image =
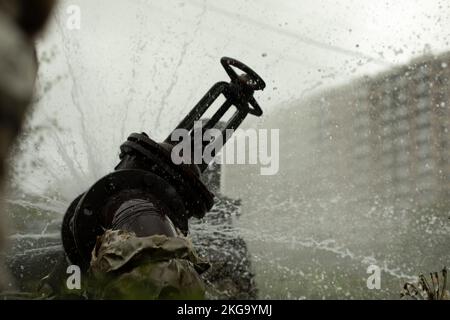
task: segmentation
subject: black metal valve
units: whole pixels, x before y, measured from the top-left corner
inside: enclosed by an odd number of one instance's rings
[[[226,99],[216,113],[202,124],[202,131],[214,128],[222,131],[222,144],[215,148],[215,152],[218,152],[231,136],[225,132],[237,129],[249,114],[257,116],[262,116],[263,112],[253,95],[255,91],[264,90],[266,85],[263,79],[254,71],[250,67],[235,59],[224,56],[221,60],[222,65],[231,79],[231,82],[219,82],[212,86],[212,87],[189,113],[179,124],[175,129],[185,129],[189,131],[193,131],[195,122],[199,120],[219,97],[223,95]],[[224,116],[233,105],[237,109],[233,115],[224,125],[218,126]],[[197,165],[202,173],[207,168],[208,163],[204,162]],[[233,68],[234,67],[246,73],[238,75]],[[172,144],[171,135],[166,138],[165,142]],[[207,147],[208,143],[203,144],[203,149]],[[194,163],[192,159],[190,163]]]
[[[188,220],[192,217],[202,218],[213,206],[214,196],[202,182],[199,175],[209,164],[205,162],[198,165],[177,165],[171,161],[171,148],[174,144],[170,136],[162,143],[157,143],[144,133],[134,133],[121,145],[120,162],[113,172],[102,178],[72,202],[65,215],[62,228],[62,236],[64,248],[70,261],[86,270],[88,269],[92,251],[95,245],[97,237],[117,225],[135,225],[126,222],[126,218],[133,215],[132,208],[136,202],[143,205],[136,206],[138,212],[145,215],[145,210],[152,208],[168,217],[177,229],[186,234],[188,230]],[[224,137],[223,145],[229,137],[226,133],[227,129],[237,129],[248,114],[262,116],[262,110],[253,96],[254,91],[265,89],[265,84],[261,77],[246,65],[234,59],[224,57],[221,62],[232,82],[217,82],[205,95],[175,129],[184,128],[192,133],[195,121],[200,119],[221,94],[226,100],[215,114],[204,123],[202,130],[216,128],[228,110],[233,106],[238,110],[220,130]],[[234,67],[246,73],[239,75],[234,71]],[[150,226],[141,230],[153,230]],[[126,206],[127,202],[133,205]]]

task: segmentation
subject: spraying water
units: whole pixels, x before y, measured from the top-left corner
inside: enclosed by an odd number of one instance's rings
[[[255,124],[264,127],[287,128],[291,133],[281,133],[281,153],[295,162],[281,161],[281,171],[276,180],[264,180],[226,167],[223,193],[242,199],[241,216],[232,215],[226,223],[218,224],[209,219],[192,223],[192,236],[197,239],[199,250],[206,252],[200,239],[213,235],[217,242],[212,249],[220,252],[224,242],[243,237],[249,248],[248,256],[261,298],[396,298],[404,281],[414,281],[419,273],[439,269],[449,261],[448,243],[449,237],[448,210],[416,205],[403,206],[381,199],[378,191],[362,200],[346,170],[340,171],[342,163],[332,162],[336,158],[347,160],[336,147],[332,154],[323,152],[313,141],[314,132],[324,133],[311,125],[318,118],[309,115],[309,106],[324,98],[319,92],[330,85],[343,84],[365,74],[373,75],[428,51],[441,52],[448,47],[444,36],[430,34],[434,27],[445,29],[447,18],[441,16],[438,2],[427,5],[407,6],[412,14],[426,12],[437,21],[422,16],[416,21],[402,20],[404,6],[392,3],[385,8],[380,5],[365,3],[360,13],[348,18],[348,10],[333,3],[328,11],[311,3],[301,5],[294,1],[283,7],[265,2],[267,9],[256,10],[260,2],[235,3],[241,14],[239,19],[229,9],[199,1],[189,4],[182,2],[117,1],[75,2],[83,10],[81,30],[69,30],[66,24],[68,2],[63,1],[52,23],[46,40],[39,43],[40,74],[34,113],[30,116],[24,138],[17,149],[12,188],[7,202],[15,231],[12,238],[15,267],[26,270],[27,256],[43,251],[56,253],[60,250],[59,231],[62,216],[71,201],[116,164],[119,146],[131,132],[145,131],[156,140],[161,140],[202,95],[214,79],[221,79],[223,74],[216,61],[225,54],[255,62],[255,68],[271,79],[269,94],[260,103],[269,110],[266,116],[272,120]],[[363,45],[370,26],[364,23],[374,10],[396,24],[397,32],[381,29]],[[380,290],[368,290],[366,283],[370,264],[381,268],[382,285]],[[332,145],[346,129],[346,123],[324,124],[326,138]],[[320,19],[308,21],[308,15],[331,20],[341,17],[337,31],[315,25]],[[271,46],[254,40],[268,38],[275,43]],[[327,131],[332,126],[341,126],[336,135]],[[312,188],[318,180],[327,192]],[[310,12],[300,20],[293,12]],[[445,111],[450,103],[443,100]],[[314,103],[306,98],[312,95]],[[408,38],[414,33],[420,36]]]

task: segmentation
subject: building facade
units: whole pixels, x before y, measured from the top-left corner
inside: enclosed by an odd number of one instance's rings
[[[308,105],[316,124],[316,136],[313,142],[321,156],[323,167],[337,166],[336,179],[342,178],[342,172],[347,173],[353,186],[371,198],[375,195],[403,206],[410,202],[413,206],[420,205],[437,204],[448,201],[450,193],[449,130],[450,126],[450,53],[434,57],[427,56],[413,61],[407,65],[389,71],[372,78],[366,77],[347,85],[333,89],[312,98]]]

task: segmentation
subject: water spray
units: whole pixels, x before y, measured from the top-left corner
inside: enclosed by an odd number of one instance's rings
[[[113,172],[100,179],[84,193],[72,202],[65,215],[62,227],[62,238],[65,251],[70,261],[85,270],[89,268],[91,253],[96,243],[97,237],[102,235],[107,229],[125,229],[133,231],[139,236],[147,236],[155,234],[176,235],[176,228],[184,234],[189,233],[188,221],[191,217],[202,218],[213,206],[214,196],[203,183],[200,178],[201,173],[205,171],[209,164],[206,160],[197,165],[192,161],[176,165],[171,158],[171,151],[177,142],[172,140],[172,133],[180,129],[188,130],[193,140],[195,135],[195,126],[221,95],[226,99],[211,118],[204,120],[201,130],[215,129],[220,130],[223,138],[221,145],[215,145],[215,152],[219,151],[230,137],[227,133],[238,128],[249,114],[259,117],[264,113],[253,95],[255,91],[262,90],[266,87],[264,80],[249,67],[235,59],[224,57],[220,62],[232,81],[215,83],[211,88],[172,132],[164,142],[158,144],[145,133],[134,133],[129,136],[126,142],[121,145],[120,161]],[[235,106],[235,112],[228,120],[224,121],[225,114]],[[212,140],[201,144],[202,151],[216,141]],[[235,69],[245,72],[239,76]]]

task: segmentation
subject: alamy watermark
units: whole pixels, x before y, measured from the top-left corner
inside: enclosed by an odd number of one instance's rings
[[[67,29],[72,30],[80,30],[81,28],[81,9],[79,5],[71,5],[67,6],[66,11],[67,16],[66,25]]]
[[[221,130],[215,128],[202,130],[202,121],[196,121],[192,132],[186,129],[177,129],[172,132],[171,138],[172,142],[178,142],[173,148],[171,154],[172,161],[176,164],[193,164],[212,163],[225,164],[230,165],[237,164],[260,165],[260,175],[274,175],[278,173],[279,169],[279,129],[235,129],[237,130],[227,129],[224,136]]]
[[[367,288],[371,290],[376,289],[378,290],[381,289],[381,268],[378,266],[374,265],[370,265],[367,269],[367,273],[371,275],[367,278],[366,285],[367,283]]]
[[[69,276],[67,277],[66,284],[67,289],[72,290],[80,290],[81,288],[81,270],[79,266],[75,265],[71,265],[67,268],[66,272]]]

